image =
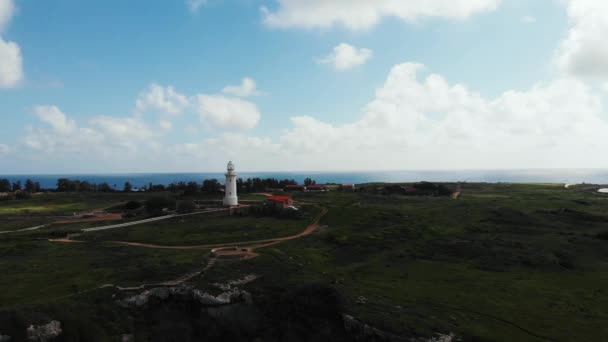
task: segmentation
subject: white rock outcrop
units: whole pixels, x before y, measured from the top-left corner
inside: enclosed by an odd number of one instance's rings
[[[190,299],[195,300],[206,306],[213,306],[226,305],[235,302],[245,302],[250,300],[250,295],[245,291],[240,290],[237,288],[233,288],[216,296],[210,294],[190,287],[160,287],[144,291],[144,292],[124,300],[124,303],[129,306],[141,307],[147,304],[152,299],[166,300],[170,297],[178,299]]]
[[[41,342],[45,342],[50,340],[58,336],[62,333],[61,322],[53,320],[46,324],[42,325],[34,326],[33,324],[28,327],[26,332],[28,340],[33,341]]]

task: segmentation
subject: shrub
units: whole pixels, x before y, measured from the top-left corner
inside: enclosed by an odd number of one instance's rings
[[[194,202],[192,201],[180,201],[177,207],[177,212],[181,214],[193,213],[196,208],[196,206]]]
[[[175,200],[165,197],[153,197],[146,201],[146,211],[151,215],[161,215],[164,208],[171,209],[175,209]]]
[[[25,199],[30,199],[32,198],[32,194],[28,192],[22,191],[18,191],[16,192],[15,193],[15,198],[18,199],[22,200]]]
[[[281,209],[278,214],[278,217],[282,218],[291,219],[298,219],[302,217],[302,212],[299,210],[292,208],[284,208],[286,209]]]
[[[124,213],[123,218],[133,218],[137,216],[137,213],[133,212],[129,212],[125,214]]]
[[[605,232],[598,233],[596,236],[597,239],[604,240],[608,240],[608,231],[603,231]]]
[[[127,210],[134,210],[140,208],[142,205],[143,204],[137,201],[129,201],[124,205],[124,209]]]

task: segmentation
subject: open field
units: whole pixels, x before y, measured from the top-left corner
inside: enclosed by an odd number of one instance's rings
[[[247,274],[258,274],[260,278],[247,286],[255,298],[273,298],[304,284],[322,284],[336,289],[344,298],[344,311],[377,328],[405,336],[429,336],[436,332],[453,332],[467,340],[490,341],[579,341],[602,340],[608,333],[608,223],[608,197],[549,184],[463,184],[461,198],[388,195],[365,192],[295,193],[296,200],[325,207],[329,211],[321,220],[322,229],[309,236],[256,250],[259,256],[252,259],[219,262],[201,277],[193,278],[189,283],[205,289],[212,282],[236,279]],[[0,235],[0,302],[5,310],[14,306],[47,303],[55,305],[93,305],[88,301],[104,299],[101,295],[60,298],[66,295],[107,283],[130,285],[170,279],[201,268],[209,256],[208,251],[180,251],[118,246],[107,241],[115,240],[167,245],[192,245],[262,239],[299,233],[319,211],[317,206],[306,206],[307,216],[293,220],[253,216],[215,217],[191,216],[113,230],[88,233],[78,237],[84,243],[54,244],[45,239],[95,225],[91,223],[70,226],[57,226],[37,231]],[[72,206],[88,209],[115,205],[125,198],[111,197],[86,199],[79,205],[59,196],[55,202],[47,198],[50,210],[40,209],[45,213],[56,213]],[[24,207],[40,205],[44,200],[34,198],[31,204],[21,203],[15,207],[4,204],[4,216]],[[103,322],[95,329],[104,329]]]
[[[304,207],[305,216],[298,220],[284,219],[279,219],[268,217],[242,216],[221,216],[217,217],[200,215],[187,216],[119,229],[114,229],[105,231],[89,232],[79,237],[80,240],[101,241],[121,241],[168,245],[194,245],[224,243],[235,241],[257,240],[290,235],[297,233],[305,227],[312,217],[318,213],[318,209],[313,207]]]

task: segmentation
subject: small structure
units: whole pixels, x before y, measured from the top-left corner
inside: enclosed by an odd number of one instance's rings
[[[231,160],[227,166],[227,173],[225,174],[226,178],[225,183],[225,192],[223,202],[223,206],[238,206],[237,187],[236,174],[234,165]]]
[[[326,186],[320,185],[309,185],[305,187],[305,191],[322,192],[327,191],[328,188]]]
[[[307,188],[303,185],[286,185],[284,189],[286,191],[303,191]]]
[[[291,196],[268,196],[266,200],[269,206],[273,207],[276,209],[284,209],[293,206],[293,200]]]
[[[415,186],[404,186],[406,187],[402,187],[404,194],[409,195],[415,195],[419,192],[418,191]]]
[[[346,192],[350,192],[355,191],[356,187],[355,188],[355,184],[353,184],[347,183],[349,184],[342,184],[340,187],[341,190]]]

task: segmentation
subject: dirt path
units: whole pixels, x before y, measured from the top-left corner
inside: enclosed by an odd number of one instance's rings
[[[461,183],[458,183],[456,190],[452,193],[451,198],[456,200],[459,199],[462,193],[462,187]]]
[[[74,216],[48,216],[51,217],[57,218],[57,220],[46,224],[33,227],[9,231],[0,231],[0,234],[4,234],[36,230],[57,224],[71,224],[78,223],[95,222],[114,221],[122,219],[122,215],[114,213],[108,213],[100,209],[90,211],[82,212],[78,213],[77,217],[81,217],[79,218],[74,218]],[[35,218],[44,217],[46,216],[24,216],[18,218]],[[95,217],[82,218],[87,215],[91,215]]]
[[[204,268],[199,271],[191,272],[176,279],[158,283],[145,283],[138,286],[128,287],[123,287],[112,284],[106,284],[93,288],[64,296],[58,298],[66,298],[93,291],[100,289],[112,287],[122,291],[133,291],[142,290],[151,287],[177,286],[194,278],[203,274],[211,268],[221,259],[227,259],[244,260],[256,257],[255,249],[266,247],[309,235],[319,229],[319,221],[328,211],[326,207],[321,207],[321,211],[309,225],[301,232],[297,234],[289,236],[270,239],[229,243],[192,246],[167,246],[117,241],[110,241],[116,244],[137,247],[164,249],[184,250],[189,249],[211,249],[211,255]],[[73,243],[82,241],[72,240],[69,235],[66,239],[48,240],[52,242]]]
[[[101,210],[98,210],[84,213],[80,213],[79,216],[94,215],[94,217],[82,218],[65,219],[52,222],[52,224],[65,224],[84,223],[93,222],[116,221],[124,219],[121,214],[117,213],[108,213]]]
[[[318,229],[320,219],[328,212],[327,208],[323,207],[322,206],[321,211],[310,225],[306,227],[306,229],[299,233],[294,235],[283,237],[259,240],[233,242],[227,243],[201,245],[185,246],[173,246],[150,244],[133,242],[117,241],[110,241],[113,243],[128,246],[150,248],[156,249],[189,250],[196,250],[211,249],[215,251],[218,256],[226,255],[233,256],[240,255],[235,249],[242,250],[243,257],[252,254],[254,249],[270,246],[278,243],[295,239],[309,235]]]
[[[271,197],[274,195],[270,193],[252,193],[252,195],[261,195],[267,197]]]
[[[181,246],[173,246],[121,241],[108,241],[115,244],[133,247],[172,250],[204,250],[211,249],[213,255],[220,258],[243,259],[249,259],[257,256],[255,249],[271,246],[282,242],[300,238],[311,234],[319,228],[319,222],[322,217],[327,214],[328,209],[321,206],[321,211],[309,225],[301,232],[297,234],[289,236],[258,240],[244,241],[201,245]],[[98,227],[96,228],[83,229],[83,233],[94,231],[124,227],[137,224],[156,221],[169,218],[182,216],[193,215],[191,214],[183,215],[169,215],[158,218],[144,220],[109,226]],[[49,239],[48,242],[63,243],[85,243],[85,241],[71,239],[81,234],[74,234],[65,238],[53,239]]]

